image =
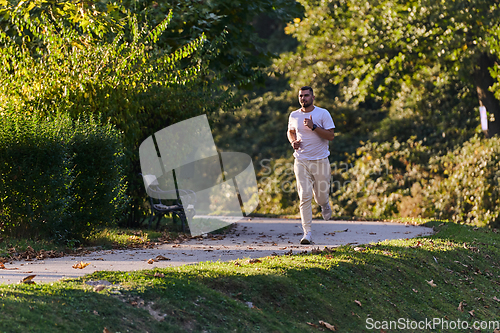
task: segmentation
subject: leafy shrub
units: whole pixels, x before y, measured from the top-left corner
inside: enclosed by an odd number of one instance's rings
[[[67,208],[71,203],[72,199],[69,193],[69,186],[73,178],[71,174],[71,165],[68,145],[64,143],[66,129],[69,125],[65,122],[47,123],[35,120],[10,119],[2,116],[2,125],[0,129],[0,168],[2,176],[0,183],[0,219],[3,232],[13,236],[29,236],[37,238],[57,230],[57,226],[67,222]]]
[[[438,217],[471,224],[486,225],[484,224],[498,225],[500,221],[500,211],[498,207],[500,203],[500,191],[499,187],[500,171],[500,138],[481,139],[476,135],[460,148],[440,158],[432,159],[431,164],[434,172],[443,175],[431,181],[428,187],[428,205],[434,209],[434,214]]]
[[[358,149],[356,154],[358,158],[348,169],[337,176],[338,180],[334,181],[333,208],[334,213],[338,215],[347,215],[366,216],[378,218],[387,217],[399,214],[407,203],[403,198],[411,197],[413,187],[413,195],[417,196],[421,181],[424,183],[430,172],[426,166],[430,156],[429,149],[413,139],[401,143],[396,140],[391,142],[377,143],[368,143]]]
[[[120,135],[111,125],[101,125],[92,118],[82,121],[73,121],[68,118],[61,118],[51,121],[42,121],[36,118],[20,118],[3,116],[0,131],[0,169],[3,176],[0,182],[0,231],[12,236],[20,237],[47,238],[62,242],[80,241],[101,225],[113,225],[127,200],[124,194],[126,188],[121,164],[123,157]]]
[[[102,125],[93,118],[80,120],[73,123],[73,133],[71,133],[69,150],[71,157],[72,173],[74,177],[70,187],[70,193],[73,199],[69,209],[71,213],[72,221],[70,234],[85,237],[99,227],[109,225],[120,219],[127,202],[125,192],[127,187],[126,185],[123,166],[125,161],[120,133],[110,124]]]

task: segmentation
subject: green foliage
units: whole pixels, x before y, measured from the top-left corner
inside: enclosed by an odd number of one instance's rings
[[[3,176],[0,182],[1,205],[0,216],[0,231],[10,236],[17,237],[47,238],[61,243],[80,241],[101,226],[115,224],[126,203],[125,191],[126,187],[123,174],[123,156],[122,145],[119,133],[110,125],[103,126],[93,119],[73,122],[68,117],[50,121],[44,121],[37,118],[9,117],[3,116],[0,131],[0,166]]]
[[[50,10],[37,10],[44,7],[32,7],[27,3],[20,3],[18,7],[12,8],[4,19],[8,21],[9,31],[17,31],[14,35],[0,31],[0,64],[0,114],[26,114],[38,117],[56,118],[62,114],[76,119],[82,115],[98,115],[104,123],[112,123],[121,133],[126,153],[129,196],[134,200],[130,208],[139,214],[131,217],[131,223],[138,221],[142,215],[140,211],[146,193],[139,178],[138,147],[142,140],[158,130],[177,122],[204,113],[208,114],[233,107],[237,104],[233,96],[233,86],[222,83],[224,76],[234,70],[234,65],[215,72],[208,67],[210,61],[217,58],[225,41],[222,32],[210,43],[202,33],[178,47],[165,49],[157,45],[173,16],[172,12],[152,29],[147,23],[139,22],[134,15],[126,15],[114,29],[101,37],[97,34],[86,33],[82,27],[63,15],[54,21]],[[102,25],[97,19],[95,25]]]
[[[498,226],[500,222],[500,212],[498,208],[500,201],[499,181],[500,177],[500,139],[496,137],[489,139],[480,139],[476,136],[460,148],[438,159],[433,159],[431,163],[433,171],[441,175],[432,180],[429,187],[428,206],[433,208],[436,216],[464,223],[480,225],[488,224],[494,226]]]
[[[73,122],[72,130],[69,145],[72,166],[71,171],[74,176],[70,188],[70,194],[72,198],[72,204],[68,209],[71,215],[72,224],[70,230],[71,236],[80,240],[84,239],[97,229],[109,225],[113,225],[122,218],[128,201],[126,194],[127,184],[125,178],[125,159],[121,134],[110,124],[102,125],[93,118]]]
[[[99,39],[111,31],[116,31],[121,29],[123,14],[123,9],[116,2],[110,1],[89,1],[87,2],[75,0],[29,0],[25,1],[15,0],[0,0],[0,29],[20,41],[26,39],[26,32],[9,22],[13,17],[37,17],[43,14],[50,20],[51,24],[57,23],[66,25],[70,25],[76,28],[82,33],[93,39]]]
[[[2,84],[0,90],[0,99],[3,109],[12,112],[22,112],[44,116],[52,116],[58,113],[68,114],[75,118],[82,113],[99,114],[125,132],[128,145],[137,144],[146,126],[152,132],[163,124],[217,108],[227,100],[227,93],[214,97],[208,86],[209,78],[201,79],[202,65],[182,66],[180,62],[194,54],[207,41],[203,36],[169,54],[154,47],[159,35],[165,30],[171,16],[150,32],[145,26],[140,28],[134,18],[129,19],[130,28],[134,33],[132,42],[123,41],[124,33],[119,33],[111,43],[104,40],[93,41],[80,35],[74,28],[52,23],[46,16],[42,15],[34,18],[13,16],[12,22],[20,29],[27,29],[42,46],[33,51],[27,44],[19,45],[4,33],[0,40],[5,46],[0,55],[1,62],[7,65],[1,69]]]
[[[69,147],[64,141],[67,123],[63,121],[53,124],[39,121],[2,117],[2,125],[0,129],[0,165],[2,177],[0,184],[1,205],[0,212],[0,231],[13,236],[32,236],[36,238],[49,234],[54,237],[52,231],[56,231],[61,224],[68,223],[66,212],[73,199],[68,192],[72,180]]]
[[[187,0],[169,0],[165,1],[147,0],[122,0],[122,4],[135,14],[154,25],[159,24],[169,11],[173,11],[173,16],[169,30],[162,35],[159,44],[166,49],[177,49],[186,42],[197,38],[202,31],[210,41],[217,38],[223,30],[227,32],[226,42],[219,46],[220,57],[211,63],[211,68],[217,71],[234,65],[236,70],[226,73],[225,79],[240,86],[251,87],[252,80],[248,79],[255,76],[261,70],[270,65],[273,54],[265,41],[256,30],[256,26],[259,20],[265,17],[272,20],[273,24],[280,25],[302,15],[303,8],[296,0],[263,0],[259,1],[245,0],[236,1],[232,0],[205,1]],[[266,32],[272,31],[275,27],[265,25]]]
[[[487,1],[434,1],[420,0],[416,2],[392,1],[304,1],[306,11],[303,20],[298,19],[288,25],[286,31],[300,42],[297,51],[284,54],[273,65],[274,70],[288,79],[289,86],[293,91],[304,85],[310,85],[315,89],[316,103],[330,110],[337,125],[336,132],[348,135],[351,144],[340,143],[349,154],[355,150],[360,140],[367,141],[390,141],[395,135],[399,141],[405,141],[414,135],[426,145],[444,150],[452,149],[466,141],[473,135],[478,123],[477,107],[478,103],[476,92],[480,85],[478,77],[488,71],[480,63],[481,56],[493,60],[497,58],[498,12],[498,6]],[[493,119],[500,117],[495,108],[488,106]],[[495,98],[487,95],[481,102]]]
[[[302,43],[299,53],[287,60],[287,68],[292,71],[289,75],[301,83],[309,79],[314,74],[315,79],[341,85],[342,94],[345,99],[360,102],[371,96],[388,100],[392,99],[395,92],[399,91],[402,83],[411,78],[424,68],[433,67],[438,64],[445,70],[460,76],[466,82],[473,82],[479,55],[485,52],[489,53],[488,37],[492,28],[499,25],[498,5],[485,0],[467,1],[443,1],[421,0],[414,2],[393,0],[375,1],[344,0],[340,1],[303,1],[306,11],[305,20],[291,24],[287,28],[288,33],[292,34]]]
[[[379,143],[368,143],[358,149],[354,164],[339,174],[333,182],[333,212],[338,215],[357,216],[364,216],[376,218],[382,218],[391,217],[402,213],[403,209],[408,210],[408,197],[417,196],[415,192],[428,177],[429,173],[425,167],[431,155],[429,149],[413,139],[403,142],[398,141]]]
[[[359,149],[353,167],[341,173],[339,177],[334,175],[335,192],[333,194],[333,210],[337,215],[358,216],[366,216],[372,218],[389,218],[397,216],[424,217],[437,217],[475,225],[498,225],[500,213],[497,208],[500,201],[498,186],[500,174],[500,147],[498,138],[480,139],[476,136],[459,148],[442,156],[436,155],[420,141],[415,143],[412,139],[402,143],[397,141],[381,143],[368,143]]]

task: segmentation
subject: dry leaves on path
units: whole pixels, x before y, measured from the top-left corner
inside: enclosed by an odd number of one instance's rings
[[[72,268],[77,269],[83,269],[89,265],[91,264],[89,263],[85,263],[82,261],[78,263],[77,263],[72,266]]]
[[[6,268],[4,264],[0,262],[0,269],[9,270],[17,270],[20,268]]]
[[[25,284],[35,284],[34,280],[33,282],[34,277],[36,277],[36,275],[30,275],[25,277],[18,283]]]

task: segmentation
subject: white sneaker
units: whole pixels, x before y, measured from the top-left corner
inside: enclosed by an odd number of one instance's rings
[[[304,233],[304,235],[300,241],[300,244],[310,244],[312,241],[312,237],[311,232],[306,232],[308,233]]]
[[[332,212],[329,202],[328,204],[322,207],[322,215],[325,221],[326,221],[330,220],[332,213]]]

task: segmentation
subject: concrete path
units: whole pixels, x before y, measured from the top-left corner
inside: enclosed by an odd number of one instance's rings
[[[224,261],[263,257],[271,255],[282,255],[291,251],[295,253],[320,248],[350,244],[354,245],[373,243],[388,239],[401,239],[429,235],[433,233],[432,228],[396,223],[331,221],[313,220],[313,245],[300,245],[299,241],[302,235],[301,220],[294,220],[267,218],[245,218],[234,226],[229,234],[224,237],[193,239],[180,244],[162,244],[153,249],[127,250],[104,250],[78,257],[70,256],[59,258],[28,261],[17,261],[5,264],[5,269],[0,269],[0,284],[15,284],[28,275],[37,275],[33,280],[37,283],[49,283],[65,278],[76,278],[97,271],[130,271],[182,265],[208,261]],[[90,264],[82,269],[76,269],[71,266],[81,262]]]

